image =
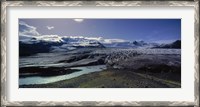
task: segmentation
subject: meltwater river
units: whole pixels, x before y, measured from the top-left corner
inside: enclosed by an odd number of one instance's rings
[[[105,69],[106,69],[106,65],[98,65],[96,66],[91,66],[77,67],[73,67],[70,69],[80,69],[80,71],[71,73],[71,74],[62,75],[58,76],[43,77],[37,76],[31,77],[19,78],[19,85],[23,85],[38,84],[43,84],[55,82],[63,80],[69,79],[80,76],[80,75],[87,74],[92,72],[96,72],[101,71]]]

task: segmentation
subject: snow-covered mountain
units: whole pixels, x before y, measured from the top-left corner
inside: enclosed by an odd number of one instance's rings
[[[165,44],[151,43],[147,43],[143,41],[129,41],[121,39],[105,39],[101,37],[92,37],[74,36],[64,36],[52,35],[48,35],[34,36],[20,35],[19,38],[19,42],[21,55],[28,55],[33,53],[44,52],[52,52],[65,51],[74,50],[74,49],[87,47],[94,48],[103,48],[107,47],[116,48],[146,48],[144,49],[151,48],[158,48],[167,47],[165,48],[172,46],[169,44]]]
[[[79,48],[87,47],[94,48],[104,48],[104,44],[103,46],[99,41],[93,39],[81,37],[66,36],[50,35],[45,35],[41,36],[19,36],[19,51],[20,55],[28,55],[43,52],[51,52],[66,51],[73,50]]]
[[[150,48],[156,46],[157,44],[153,43],[155,44],[150,43],[146,43],[143,41],[135,41],[133,42],[121,39],[105,39],[101,37],[97,37],[97,38],[92,37],[74,36],[67,36],[49,35],[45,35],[41,36],[20,36],[20,42],[24,43],[25,44],[29,44],[42,43],[40,42],[46,43],[50,43],[50,44],[54,43],[58,44],[59,43],[63,45],[62,47],[96,47],[109,47],[126,48]]]
[[[173,49],[181,49],[181,40],[177,40],[171,43],[166,44],[162,44],[158,46],[154,47],[155,48],[166,48],[170,49],[168,48]]]
[[[79,36],[75,37],[71,36],[66,36],[50,35],[43,35],[41,36],[19,36],[19,40],[21,43],[28,44],[32,44],[44,42],[45,43],[53,43],[68,44],[71,46],[97,46],[99,45],[98,40],[87,38],[86,38]]]

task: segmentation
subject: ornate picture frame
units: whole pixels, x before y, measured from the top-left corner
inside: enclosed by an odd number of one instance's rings
[[[63,106],[117,106],[149,106],[193,106],[198,107],[199,105],[199,1],[58,1],[6,1],[2,1],[1,4],[1,106],[52,106],[56,105]],[[194,33],[195,42],[194,40],[195,50],[194,49],[195,56],[195,63],[194,70],[195,68],[194,79],[194,86],[195,84],[194,91],[194,101],[140,101],[8,101],[7,98],[7,85],[6,85],[8,81],[7,78],[7,53],[7,30],[6,26],[7,22],[7,7],[9,7],[10,6],[17,6],[15,7],[22,6],[50,6],[48,7],[55,6],[108,6],[160,6],[178,6],[185,7],[190,6],[194,7],[194,16],[195,20],[194,25],[195,35]]]

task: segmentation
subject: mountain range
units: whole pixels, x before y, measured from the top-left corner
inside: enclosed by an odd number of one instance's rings
[[[74,49],[87,47],[88,48],[173,48],[180,49],[181,47],[181,42],[182,41],[178,40],[172,43],[166,44],[153,43],[149,43],[142,41],[128,41],[120,39],[105,39],[101,37],[96,38],[92,37],[74,36],[63,36],[53,35],[33,36],[29,36],[25,35],[23,36],[19,36],[19,54],[20,56],[24,56],[31,55],[37,53],[65,51],[74,50]]]

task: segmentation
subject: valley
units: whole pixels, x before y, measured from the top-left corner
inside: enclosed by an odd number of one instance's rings
[[[181,40],[182,36],[181,19],[149,18],[134,18],[132,17],[128,18],[124,17],[120,18],[113,17],[101,18],[86,18],[78,16],[75,18],[20,18],[18,21],[18,45],[19,49],[15,49],[15,45],[11,51],[11,53],[18,52],[19,62],[18,77],[18,84],[19,88],[181,88],[182,54],[181,55],[182,49]]]
[[[78,88],[82,88],[91,87],[96,88],[100,87],[111,88],[121,88],[125,87],[130,88],[180,88],[181,78],[181,49],[135,49],[113,48],[86,48],[81,48],[65,52],[59,52],[39,53],[29,56],[20,56],[19,75],[19,88],[49,88],[47,87],[55,88]]]

